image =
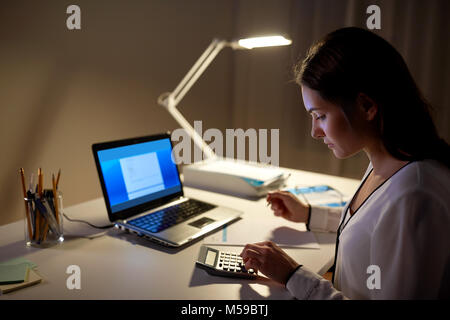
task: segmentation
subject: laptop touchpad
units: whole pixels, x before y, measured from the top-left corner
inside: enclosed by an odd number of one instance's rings
[[[213,222],[215,222],[216,221],[207,217],[204,217],[190,223],[188,224],[190,225],[199,228],[201,228]]]

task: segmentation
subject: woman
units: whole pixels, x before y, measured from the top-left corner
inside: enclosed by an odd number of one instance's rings
[[[303,62],[295,67],[296,81],[300,85],[306,110],[312,117],[312,137],[323,140],[338,159],[347,158],[361,151],[367,154],[370,164],[357,191],[342,212],[331,208],[310,207],[288,192],[278,191],[266,196],[275,215],[294,221],[306,223],[312,231],[337,232],[337,241],[333,282],[326,280],[295,261],[272,242],[248,244],[241,253],[246,267],[256,269],[276,281],[284,284],[297,299],[425,299],[448,298],[450,294],[450,162],[449,145],[439,137],[429,111],[429,106],[420,93],[402,57],[387,41],[367,30],[352,27],[336,30],[312,47]],[[379,282],[370,283],[369,277],[374,270],[379,271]]]

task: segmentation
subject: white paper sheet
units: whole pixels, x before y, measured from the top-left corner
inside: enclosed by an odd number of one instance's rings
[[[279,217],[269,215],[259,218],[244,218],[232,224],[209,236],[204,239],[204,244],[243,246],[247,244],[271,240],[281,247],[291,247],[315,249],[321,249],[313,233],[307,231],[304,223],[297,223],[291,222]]]
[[[311,186],[302,186],[300,185],[293,188],[285,188],[284,190],[288,191],[292,193],[298,197],[301,201],[306,202],[312,205],[320,206],[339,207],[344,207],[346,202],[352,198],[343,194],[337,190],[331,188],[331,187],[323,185]]]

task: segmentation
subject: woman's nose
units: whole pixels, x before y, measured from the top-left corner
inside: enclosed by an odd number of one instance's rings
[[[314,120],[312,123],[311,136],[316,139],[320,139],[320,138],[324,137],[324,133],[322,129],[318,126],[316,124]]]

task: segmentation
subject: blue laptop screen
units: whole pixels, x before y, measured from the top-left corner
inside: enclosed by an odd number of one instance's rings
[[[146,142],[104,150],[98,151],[98,157],[104,180],[105,187],[107,192],[112,213],[114,213],[150,201],[182,191],[177,169],[175,164],[171,158],[171,143],[169,138],[159,140]]]

